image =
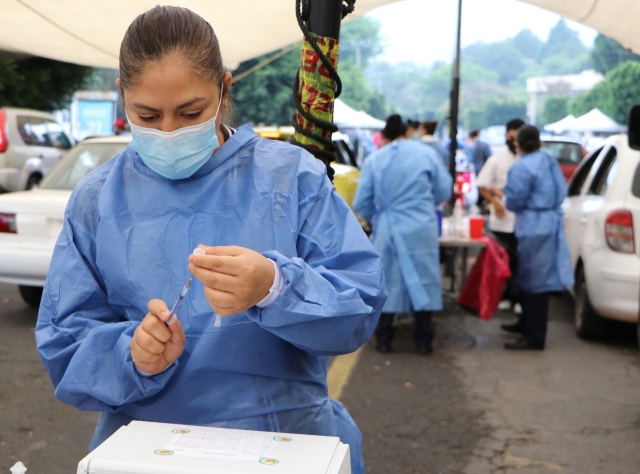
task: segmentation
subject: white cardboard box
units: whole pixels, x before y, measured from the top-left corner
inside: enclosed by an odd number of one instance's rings
[[[121,428],[79,463],[77,474],[252,474],[257,473],[280,474],[351,474],[349,446],[340,442],[338,437],[317,436],[283,433],[277,433],[134,421],[127,426]]]

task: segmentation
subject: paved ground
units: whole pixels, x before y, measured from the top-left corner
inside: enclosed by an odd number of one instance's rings
[[[379,355],[369,343],[359,354],[341,397],[364,433],[364,450],[368,473],[482,474],[501,473],[637,473],[640,462],[640,370],[633,326],[619,326],[607,342],[589,343],[576,339],[570,323],[571,301],[563,298],[553,298],[548,349],[542,353],[510,353],[501,348],[507,337],[498,327],[505,314],[488,323],[465,315],[453,307],[436,319],[436,353],[428,358],[413,353],[410,324],[400,327],[393,354]],[[36,312],[26,307],[13,286],[0,284],[0,473],[6,472],[18,458],[27,465],[29,474],[74,474],[78,460],[85,455],[96,417],[95,413],[83,413],[57,402],[32,341]]]

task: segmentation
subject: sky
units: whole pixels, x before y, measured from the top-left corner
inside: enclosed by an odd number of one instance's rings
[[[366,15],[381,21],[382,33],[386,40],[386,51],[378,58],[392,63],[410,61],[424,65],[429,65],[437,61],[451,61],[454,53],[458,2],[454,0],[404,0],[374,10]],[[479,41],[489,43],[513,37],[520,31],[528,28],[545,41],[548,36],[549,30],[562,18],[558,15],[516,0],[463,0],[462,25],[462,34],[461,41],[463,47]],[[591,46],[597,34],[595,30],[571,21],[567,21],[570,27],[579,31],[581,38],[586,45]]]

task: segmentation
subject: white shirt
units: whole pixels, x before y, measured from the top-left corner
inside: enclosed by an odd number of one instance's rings
[[[518,157],[507,150],[490,157],[482,168],[476,179],[476,183],[479,188],[495,187],[501,190],[505,188],[507,181],[507,174],[512,165],[517,161]],[[489,229],[497,232],[514,233],[515,229],[515,214],[507,209],[505,217],[501,219],[497,216],[493,205],[491,203],[490,208]],[[505,204],[504,197],[501,203]]]

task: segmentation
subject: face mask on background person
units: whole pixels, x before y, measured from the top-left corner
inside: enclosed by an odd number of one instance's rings
[[[215,150],[220,146],[216,130],[216,120],[220,110],[224,84],[221,84],[220,99],[217,111],[213,118],[201,124],[181,128],[171,132],[164,132],[156,129],[137,126],[129,120],[132,136],[132,147],[149,168],[168,179],[184,179],[190,177],[207,162]]]
[[[513,139],[509,139],[511,140],[506,140],[506,144],[508,148],[513,154],[517,154],[516,146],[515,144],[515,140]]]

